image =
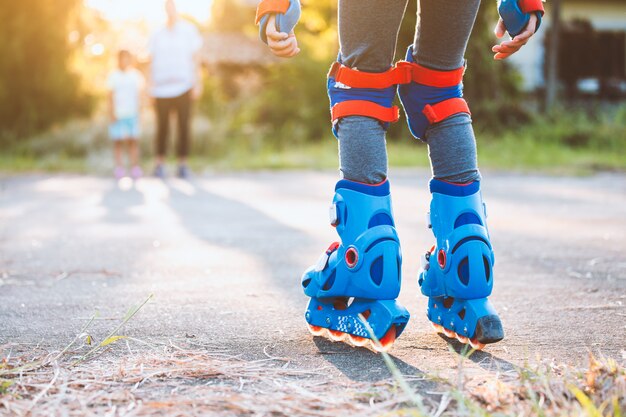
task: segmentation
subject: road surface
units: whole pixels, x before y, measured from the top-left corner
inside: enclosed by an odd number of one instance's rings
[[[101,313],[93,333],[112,327],[110,319],[123,316],[127,308],[153,293],[155,298],[126,326],[124,333],[145,341],[162,341],[174,338],[194,338],[252,359],[272,355],[290,358],[293,366],[309,369],[326,365],[333,377],[356,381],[376,381],[389,376],[379,355],[309,335],[302,315],[307,301],[300,288],[300,275],[336,237],[326,218],[336,174],[332,172],[256,172],[201,176],[190,181],[145,179],[132,186],[106,178],[74,176],[11,176],[0,179],[0,343],[59,349],[70,341],[96,309]],[[586,178],[527,176],[488,171],[483,184],[496,258],[494,292],[491,298],[505,325],[506,339],[472,356],[467,372],[495,372],[541,358],[575,365],[584,364],[589,351],[621,358],[626,347],[626,176],[618,174],[601,174]],[[454,370],[459,358],[447,348],[447,340],[433,332],[425,317],[426,300],[418,290],[419,255],[432,245],[433,238],[425,223],[428,171],[398,171],[391,172],[395,214],[403,248],[403,286],[400,301],[413,314],[410,322],[391,352],[402,372],[412,374],[427,372],[445,376]]]

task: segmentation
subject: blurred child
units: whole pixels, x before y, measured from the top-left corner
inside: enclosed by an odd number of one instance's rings
[[[139,164],[139,152],[138,141],[140,126],[139,118],[141,103],[141,96],[145,83],[144,78],[140,72],[132,66],[132,56],[128,50],[120,50],[118,54],[118,68],[110,73],[107,82],[109,93],[109,108],[110,122],[109,131],[110,137],[114,144],[114,151],[115,165],[114,174],[117,180],[127,175],[123,162],[123,149],[125,144],[131,168],[129,173],[133,179],[139,179],[143,174]]]

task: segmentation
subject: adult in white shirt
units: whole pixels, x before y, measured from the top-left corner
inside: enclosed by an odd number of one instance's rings
[[[169,121],[171,113],[175,112],[177,116],[178,134],[176,151],[179,161],[178,176],[185,178],[189,175],[189,170],[186,164],[190,143],[190,126],[191,104],[192,100],[199,97],[202,90],[199,60],[199,51],[202,45],[202,39],[196,27],[190,23],[179,18],[174,0],[166,0],[165,7],[167,18],[166,26],[156,31],[150,38],[149,51],[151,57],[150,86],[150,94],[154,98],[157,120],[156,147],[156,162],[155,175],[159,177],[165,177],[164,163],[166,155],[169,132]]]

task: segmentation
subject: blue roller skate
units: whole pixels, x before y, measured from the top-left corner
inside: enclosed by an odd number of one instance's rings
[[[430,184],[432,199],[429,216],[429,227],[432,227],[436,240],[436,245],[422,257],[422,270],[419,275],[419,283],[423,294],[429,297],[427,315],[436,330],[451,338],[456,337],[461,343],[469,343],[474,349],[482,349],[486,344],[498,342],[503,339],[504,333],[499,317],[487,297],[492,293],[494,256],[486,224],[486,207],[483,202],[480,191],[480,182],[476,181],[465,185],[457,185],[433,179]]]
[[[395,301],[399,293],[401,284],[401,260],[400,243],[394,225],[388,181],[375,186],[344,180],[337,183],[330,212],[331,224],[336,228],[341,240],[332,244],[315,265],[303,273],[302,284],[305,294],[311,298],[305,314],[309,329],[314,336],[326,335],[333,341],[349,340],[356,346],[371,345],[375,351],[388,350],[404,329],[409,319],[409,312]],[[380,344],[375,343],[362,320],[366,320]]]

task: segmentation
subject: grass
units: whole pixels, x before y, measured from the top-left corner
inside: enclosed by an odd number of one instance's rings
[[[573,149],[557,144],[539,144],[531,139],[505,138],[495,141],[487,141],[479,143],[479,165],[484,169],[563,175],[584,175],[602,171],[626,172],[626,154],[592,149]],[[195,172],[207,170],[232,171],[269,169],[274,170],[305,169],[321,170],[338,168],[336,142],[295,145],[288,149],[277,149],[265,148],[257,152],[237,148],[226,151],[219,156],[191,156],[189,164]],[[113,168],[109,151],[105,151],[96,164],[84,157],[69,156],[61,154],[53,154],[44,156],[0,154],[0,173],[27,173],[34,172],[108,175]],[[426,146],[418,143],[401,143],[393,142],[388,145],[389,159],[390,166],[404,168],[428,168],[429,164]],[[144,160],[143,165],[148,172],[151,167],[150,162]],[[168,163],[175,164],[173,157]]]
[[[80,351],[68,351],[67,356],[36,370],[18,370],[37,353],[19,356],[11,353],[15,346],[2,346],[4,379],[0,380],[0,415],[26,416],[65,415],[203,415],[340,416],[352,414],[358,416],[461,416],[476,417],[551,416],[619,417],[626,406],[626,373],[623,366],[612,360],[592,358],[588,369],[577,369],[546,362],[503,375],[492,374],[478,382],[461,373],[456,384],[429,376],[404,375],[374,383],[338,382],[328,377],[329,369],[302,369],[292,366],[290,358],[268,357],[256,360],[246,360],[212,346],[181,340],[172,340],[167,343],[152,343],[145,347],[120,344],[89,360],[73,366],[73,356],[81,355]],[[435,392],[423,389],[425,379],[437,384]],[[50,356],[51,352],[39,352],[42,357]],[[409,394],[401,385],[409,386]]]
[[[448,354],[458,356],[458,375],[450,381],[427,375],[402,375],[390,354],[383,353],[383,359],[393,377],[376,383],[354,382],[337,382],[327,368],[305,369],[292,365],[292,359],[272,356],[262,349],[262,359],[247,360],[213,345],[203,344],[189,338],[150,343],[117,333],[150,300],[151,296],[142,303],[130,309],[120,322],[97,343],[97,338],[89,333],[90,320],[62,351],[47,351],[40,347],[27,349],[11,344],[0,346],[0,415],[24,416],[71,415],[174,415],[178,416],[205,415],[236,416],[248,415],[289,416],[299,415],[316,416],[444,416],[457,417],[558,416],[621,417],[626,407],[626,370],[623,364],[611,359],[590,357],[588,368],[580,369],[545,361],[502,373],[490,373],[470,378],[464,371],[464,364],[474,352],[464,350],[459,353],[452,348]]]
[[[603,113],[597,117],[582,111],[561,112],[550,116],[535,116],[526,124],[488,129],[479,125],[476,129],[480,164],[481,168],[526,172],[556,174],[587,174],[599,171],[626,171],[626,105]],[[269,169],[337,169],[337,142],[331,135],[318,141],[278,146],[285,141],[271,139],[271,132],[260,133],[254,132],[229,134],[225,127],[198,116],[194,125],[194,147],[190,164],[195,171],[200,172],[206,169],[223,171]],[[107,139],[106,122],[102,117],[92,120],[72,122],[35,137],[16,141],[6,147],[0,158],[0,172],[9,173],[38,172],[64,172],[109,175],[113,165],[110,146]],[[389,164],[394,167],[429,167],[427,146],[413,139],[406,132],[406,137],[389,142]],[[150,158],[153,133],[151,119],[143,123],[146,128],[141,140],[146,170],[150,168]]]

